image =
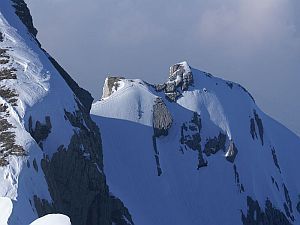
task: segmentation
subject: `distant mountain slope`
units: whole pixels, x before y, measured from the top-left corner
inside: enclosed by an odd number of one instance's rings
[[[33,25],[29,10],[23,0],[0,0],[0,178],[0,218],[1,224],[18,225],[28,225],[36,219],[50,213],[61,213],[66,215],[70,218],[73,225],[133,224],[129,212],[118,198],[110,194],[103,171],[102,150],[100,131],[94,122],[90,119],[89,110],[93,99],[88,92],[80,88],[72,78],[60,67],[58,63],[43,50],[35,37],[37,32]]]
[[[136,224],[147,225],[178,225],[187,224],[192,225],[207,224],[211,225],[254,224],[300,224],[300,178],[299,174],[300,146],[300,138],[262,112],[257,106],[252,96],[240,85],[214,77],[210,74],[191,68],[184,62],[171,66],[168,82],[158,85],[152,85],[140,80],[133,80],[116,77],[107,77],[103,90],[103,98],[92,105],[93,118],[101,128],[104,148],[104,169],[111,191],[122,199],[131,213]]]

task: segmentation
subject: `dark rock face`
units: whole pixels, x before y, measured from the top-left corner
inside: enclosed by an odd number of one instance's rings
[[[157,141],[155,136],[153,134],[152,139],[152,140],[154,151],[155,161],[156,163],[157,175],[160,176],[162,175],[162,170],[160,165],[159,152],[157,146]]]
[[[37,29],[34,27],[32,18],[30,14],[30,12],[28,8],[26,2],[25,4],[24,0],[11,0],[16,11],[16,14],[27,28],[30,33],[35,37],[36,37],[37,33]]]
[[[293,211],[292,202],[290,197],[289,192],[285,184],[283,184],[284,192],[286,203],[284,203],[284,206],[286,214],[293,222],[294,220]]]
[[[281,171],[278,160],[276,153],[276,151],[274,147],[271,148],[273,160],[275,165],[278,169],[281,174]]]
[[[258,137],[256,131],[256,127],[254,118],[251,118],[250,121],[250,132],[253,139],[254,141],[255,137],[257,140]]]
[[[39,216],[40,215],[45,215],[53,213],[55,210],[54,211],[54,206],[47,201],[43,199],[41,199],[37,196],[35,195],[33,198],[33,202],[36,210]],[[30,202],[32,205],[31,199]]]
[[[205,145],[204,154],[205,152],[206,156],[210,156],[211,154],[215,154],[220,150],[224,150],[225,152],[225,147],[227,136],[224,134],[220,132],[218,136],[219,137],[209,138],[207,141]]]
[[[199,169],[202,167],[206,167],[208,164],[206,160],[204,159],[202,150],[201,145],[201,137],[200,133],[202,128],[201,119],[199,115],[195,112],[194,111],[193,117],[191,121],[183,124],[181,128],[181,137],[180,141],[181,145],[181,150],[183,154],[184,152],[183,148],[187,149],[189,148],[193,150],[198,152],[198,164],[197,169]]]
[[[43,140],[47,140],[46,139],[51,132],[52,127],[50,117],[48,116],[45,117],[45,124],[41,123],[40,121],[36,121],[35,126],[34,128],[33,125],[32,117],[30,116],[28,124],[29,128],[29,131],[31,135],[40,147],[43,148],[42,143]]]
[[[272,181],[272,182],[276,187],[277,190],[280,191],[279,186],[277,182],[274,177],[271,177]]]
[[[188,90],[189,86],[193,84],[193,75],[190,68],[187,64],[188,63],[179,63],[181,64],[176,64],[170,67],[170,70],[169,79],[166,83],[162,84],[155,85],[155,89],[159,92],[164,91],[164,92],[166,96],[169,101],[174,102],[178,99],[179,96],[181,96],[182,91]]]
[[[236,165],[234,163],[233,169],[234,167],[235,182],[238,188],[238,191],[241,193],[245,191],[243,184],[240,183],[240,176],[237,169]]]
[[[253,139],[258,139],[258,137],[256,127],[258,128],[258,132],[262,145],[264,145],[264,129],[262,119],[261,119],[256,111],[257,110],[253,110],[254,117],[250,119],[250,132]]]
[[[128,211],[120,201],[112,197],[106,184],[106,179],[103,173],[102,148],[100,134],[98,128],[91,119],[89,115],[81,108],[81,104],[78,102],[79,111],[73,112],[66,112],[65,118],[69,121],[72,126],[76,128],[68,146],[60,146],[57,151],[51,158],[47,154],[41,163],[53,202],[53,206],[47,207],[51,205],[43,200],[35,201],[40,216],[47,214],[51,209],[51,213],[61,213],[70,217],[73,225],[108,225],[114,222],[117,224],[125,224],[126,220],[132,222],[127,224],[133,224],[132,220]],[[42,136],[39,132],[37,136]],[[39,130],[43,133],[43,129]]]
[[[282,212],[274,207],[271,201],[267,199],[265,203],[265,205],[264,209],[259,205],[258,201],[253,200],[252,198],[248,196],[247,199],[248,210],[246,216],[242,211],[242,221],[244,225],[292,225],[283,212]]]
[[[259,135],[263,146],[264,144],[264,130],[262,121],[256,111],[254,109],[254,114],[256,123],[258,127]]]

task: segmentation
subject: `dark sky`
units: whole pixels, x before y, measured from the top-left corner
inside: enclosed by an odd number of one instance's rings
[[[265,112],[281,122],[296,133],[300,134],[300,16],[300,0],[189,0],[185,1],[171,0],[165,1],[137,0],[27,0],[33,15],[34,22],[39,31],[38,37],[44,48],[56,58],[81,86],[90,91],[97,100],[101,96],[104,79],[108,75],[118,75],[130,78],[140,78],[153,83],[166,81],[169,66],[180,61],[187,60],[191,66],[211,73],[217,76],[237,82],[246,87],[254,96],[258,104]]]

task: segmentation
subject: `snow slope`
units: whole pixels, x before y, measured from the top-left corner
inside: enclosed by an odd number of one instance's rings
[[[166,83],[180,84],[189,70],[194,78],[185,91],[180,85],[176,89],[163,85],[151,85],[139,80],[120,79],[122,87],[94,104],[91,111],[102,132],[104,151],[104,169],[112,192],[121,197],[131,213],[136,224],[149,225],[178,225],[187,224],[191,225],[206,224],[214,225],[251,224],[300,224],[300,181],[299,176],[300,138],[265,114],[259,109],[251,95],[240,85],[220,79],[209,74],[189,67],[186,62],[171,66],[169,79]],[[154,130],[154,104],[156,98],[161,98],[172,116],[172,126],[165,135],[156,136]],[[175,101],[167,97],[174,94],[178,96]],[[182,73],[179,68],[185,68]]]

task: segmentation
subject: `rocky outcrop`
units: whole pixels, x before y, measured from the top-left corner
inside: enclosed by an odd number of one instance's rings
[[[267,199],[264,208],[263,208],[259,205],[258,201],[254,200],[249,196],[248,195],[247,200],[248,210],[246,216],[242,211],[242,221],[244,225],[292,225],[288,219],[287,219],[286,215],[275,207],[273,205],[271,201]]]
[[[157,137],[164,136],[168,135],[168,130],[171,128],[172,124],[173,121],[172,116],[164,102],[161,98],[156,98],[156,99],[153,106],[153,122],[154,136]]]
[[[118,90],[119,84],[118,82],[122,80],[123,79],[125,78],[121,77],[114,77],[110,76],[106,78],[105,81],[103,89],[103,93],[102,98],[105,98],[110,96],[113,92]]]
[[[152,139],[155,157],[155,159],[157,170],[158,176],[162,175],[162,170],[160,164],[159,156],[159,152],[157,146],[157,141],[156,139],[162,136],[166,136],[168,135],[168,131],[171,127],[173,121],[172,116],[164,102],[161,98],[156,98],[156,99],[153,106],[153,125],[152,123],[153,129],[153,135]]]
[[[184,63],[179,63],[172,66],[170,68],[169,80],[166,83],[162,84],[155,85],[155,89],[159,92],[164,91],[165,94],[168,100],[175,102],[181,94],[184,91],[188,90],[189,86],[193,84],[193,75],[190,66],[186,63],[188,62],[182,62]]]

